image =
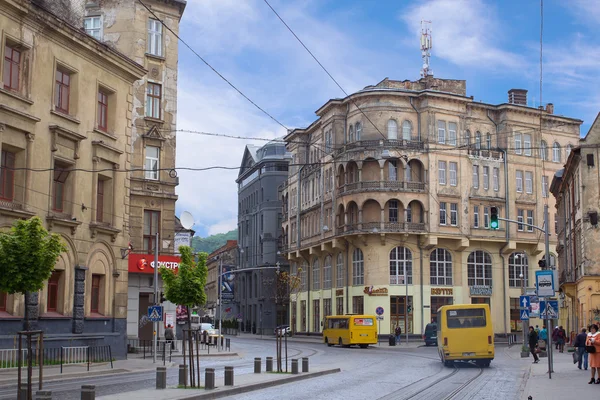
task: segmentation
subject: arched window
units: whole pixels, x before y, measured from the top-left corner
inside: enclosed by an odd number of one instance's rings
[[[553,144],[552,155],[552,161],[555,162],[560,162],[561,160],[561,145],[560,147],[559,143],[556,142]]]
[[[519,253],[515,252],[510,255],[509,260],[509,286],[517,288],[526,287],[528,286],[528,258],[526,254],[521,252]]]
[[[471,135],[469,130],[467,130],[464,132],[463,141],[463,146],[465,147],[469,147],[471,143]]]
[[[486,135],[486,149],[490,150],[492,147],[492,143],[491,134],[488,132]]]
[[[362,124],[359,122],[358,121],[355,125],[355,135],[356,141],[360,141],[361,140],[362,128]]]
[[[348,135],[348,143],[354,142],[354,129],[353,125],[350,125]]]
[[[431,285],[443,285],[452,286],[452,258],[450,252],[444,249],[437,248],[433,250],[430,256],[430,281]]]
[[[353,262],[352,260],[353,268],[353,285],[364,285],[364,263],[363,252],[358,248],[356,248],[353,253]]]
[[[567,144],[566,149],[566,158],[567,160],[571,152],[572,148],[571,144]]]
[[[481,285],[486,286],[492,286],[492,260],[490,254],[481,250],[478,250],[471,253],[468,257],[467,263],[468,271],[468,285],[471,286]]]
[[[336,274],[336,287],[341,289],[344,285],[344,269],[343,258],[342,253],[339,253],[337,257]]]
[[[329,255],[325,258],[324,262],[323,279],[323,289],[331,289],[332,285],[332,263],[331,256]]]
[[[320,290],[320,268],[319,261],[320,260],[316,259],[313,261],[312,276],[312,290]]]
[[[390,284],[395,284],[399,285],[406,284],[405,277],[406,277],[408,284],[412,284],[412,254],[410,250],[404,247],[396,247],[390,251]]]
[[[482,141],[481,134],[478,130],[476,133],[475,140],[475,146],[476,150],[480,150],[481,148]]]
[[[412,136],[412,125],[410,121],[406,120],[404,120],[402,126],[402,136],[404,140],[411,140]]]
[[[543,141],[540,142],[540,147],[539,151],[540,157],[542,160],[547,161],[548,160],[547,145],[546,141],[541,140]]]
[[[391,118],[388,122],[388,127],[387,125],[388,133],[388,139],[390,140],[394,140],[398,139],[398,126],[396,121],[392,119]]]

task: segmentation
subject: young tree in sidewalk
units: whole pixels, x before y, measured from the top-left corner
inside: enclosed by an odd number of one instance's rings
[[[33,217],[28,220],[16,220],[9,232],[0,232],[0,291],[10,294],[19,293],[28,296],[32,293],[36,293],[44,287],[44,283],[49,279],[59,256],[66,248],[58,234],[51,234],[43,227],[42,220],[38,217]],[[24,324],[25,330],[30,330],[30,318],[29,307],[25,305],[25,320]]]

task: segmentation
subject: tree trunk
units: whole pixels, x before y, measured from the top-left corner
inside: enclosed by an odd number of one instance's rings
[[[24,325],[24,329],[25,331],[29,331],[30,329],[30,319],[28,306],[27,302],[29,301],[27,300],[29,292],[26,291],[24,294],[24,308],[25,306],[24,313],[24,320],[25,318]]]

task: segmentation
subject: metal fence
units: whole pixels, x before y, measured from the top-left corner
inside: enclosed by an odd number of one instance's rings
[[[63,365],[86,364],[89,372],[90,365],[96,363],[110,362],[113,369],[113,361],[111,348],[108,344],[104,346],[82,346],[51,348],[43,348],[43,350],[32,348],[32,355],[33,367],[39,366],[42,360],[44,366],[59,365],[63,373]],[[0,349],[0,369],[19,368],[18,358],[19,349]],[[28,349],[21,349],[21,367],[27,366]]]

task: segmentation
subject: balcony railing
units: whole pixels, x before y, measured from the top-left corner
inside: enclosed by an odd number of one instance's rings
[[[0,199],[0,208],[15,210],[23,210],[23,206],[21,203],[14,201]]]
[[[392,181],[363,181],[361,182],[356,182],[345,184],[344,186],[338,187],[339,194],[347,193],[353,191],[404,191],[411,192],[416,191],[418,192],[425,191],[425,182],[414,182]]]
[[[391,139],[382,139],[380,140],[364,140],[348,143],[342,146],[335,151],[335,154],[338,155],[351,150],[361,148],[377,148],[377,147],[398,149],[398,148],[414,150],[418,151],[424,149],[424,142],[416,140]]]
[[[468,153],[470,157],[484,158],[491,159],[499,161],[503,161],[503,153],[499,151],[490,150],[484,149],[469,149]]]
[[[426,232],[425,223],[403,222],[364,222],[362,223],[354,223],[338,226],[338,232],[353,233],[386,233],[409,232],[421,233]]]

